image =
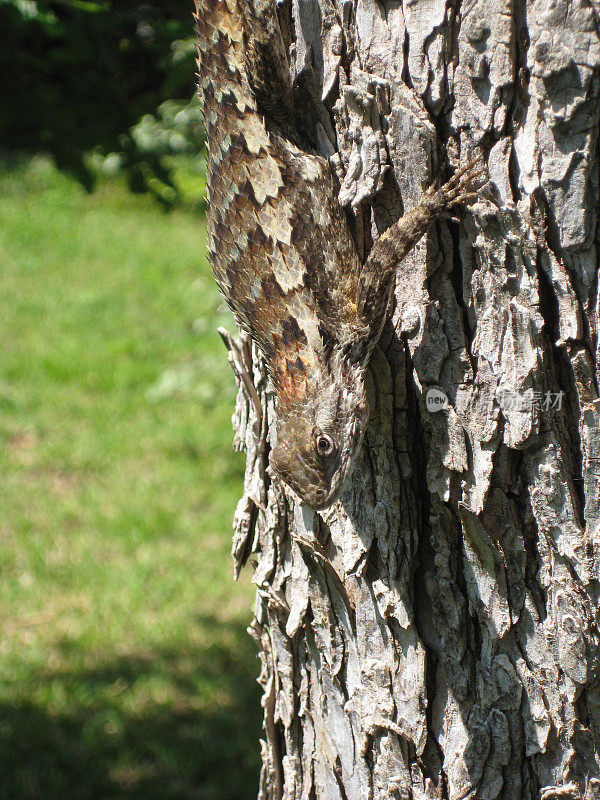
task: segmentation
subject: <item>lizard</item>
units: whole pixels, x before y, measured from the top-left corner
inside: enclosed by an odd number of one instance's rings
[[[271,470],[313,510],[323,510],[338,499],[346,486],[362,442],[369,417],[364,378],[366,368],[390,310],[398,266],[435,220],[458,204],[472,202],[477,196],[472,187],[483,171],[473,163],[455,173],[443,186],[439,181],[425,190],[418,203],[380,236],[362,263],[343,208],[339,205],[330,163],[303,140],[295,123],[294,90],[287,53],[278,20],[275,0],[194,0],[198,46],[199,99],[204,113],[207,141],[207,234],[209,255],[216,281],[240,328],[250,336],[262,354],[276,403],[276,442],[270,453]]]

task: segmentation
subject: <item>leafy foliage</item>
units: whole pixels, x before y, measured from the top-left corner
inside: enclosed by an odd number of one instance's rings
[[[8,152],[50,152],[60,168],[74,174],[88,189],[93,185],[95,168],[109,155],[108,165],[126,172],[133,190],[150,190],[168,205],[182,197],[183,185],[172,162],[173,155],[198,153],[203,141],[202,125],[195,100],[195,59],[191,3],[178,0],[165,0],[160,3],[131,3],[115,0],[0,0],[0,66],[3,77],[0,93],[0,138]],[[193,198],[199,196],[200,167],[189,162],[190,174],[197,177]]]

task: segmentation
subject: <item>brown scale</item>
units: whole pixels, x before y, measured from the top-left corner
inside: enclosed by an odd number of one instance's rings
[[[344,214],[337,202],[334,183],[326,160],[300,145],[294,126],[293,94],[285,50],[277,19],[275,0],[195,0],[199,46],[199,93],[205,116],[208,145],[207,180],[209,254],[216,280],[239,325],[251,335],[263,354],[277,400],[277,444],[271,454],[272,469],[315,509],[331,504],[343,491],[362,440],[368,417],[363,378],[365,366],[381,332],[388,310],[399,263],[436,218],[458,203],[475,199],[468,186],[479,175],[472,165],[457,173],[444,187],[427,189],[418,205],[381,236],[364,265],[360,263]]]

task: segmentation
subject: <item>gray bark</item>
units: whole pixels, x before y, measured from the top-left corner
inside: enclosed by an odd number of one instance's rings
[[[256,353],[231,351],[232,360],[250,365],[261,403],[241,386],[234,420],[237,444],[247,451],[246,487],[235,518],[234,556],[237,570],[250,557],[258,593],[252,630],[259,645],[265,716],[260,798],[363,800],[446,798],[600,798],[600,661],[598,619],[600,596],[600,437],[597,218],[598,210],[599,6],[586,0],[410,0],[286,0],[279,11],[294,44],[296,71],[317,96],[319,143],[340,177],[340,193],[362,253],[403,210],[411,208],[442,165],[462,163],[481,150],[489,163],[490,183],[461,221],[441,222],[399,267],[395,309],[368,372],[371,420],[360,459],[343,500],[325,513],[313,514],[268,474],[268,450],[274,436],[273,407]],[[449,401],[440,411],[426,402],[437,388]]]

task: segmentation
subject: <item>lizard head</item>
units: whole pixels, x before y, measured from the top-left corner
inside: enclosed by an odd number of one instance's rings
[[[362,375],[358,370],[352,370],[350,375],[335,371],[311,381],[302,394],[291,402],[289,397],[278,396],[277,442],[270,459],[273,470],[305,502],[314,510],[324,509],[337,499],[346,485],[362,442],[369,415]]]

